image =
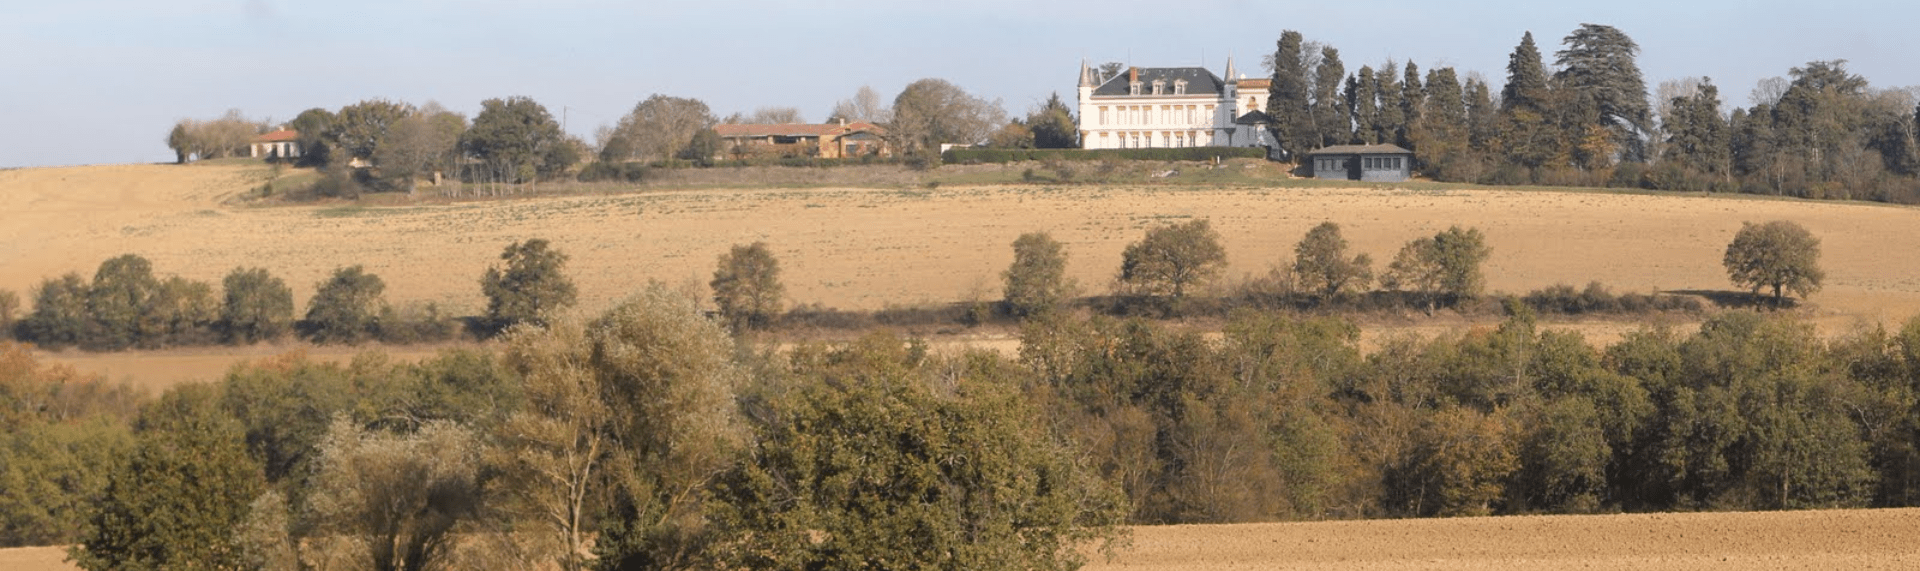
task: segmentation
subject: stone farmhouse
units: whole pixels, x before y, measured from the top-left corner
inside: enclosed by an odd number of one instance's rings
[[[869,155],[891,156],[891,150],[884,140],[885,129],[871,123],[839,121],[825,124],[718,124],[713,128],[723,142],[721,152],[725,158],[741,158],[767,156],[789,157],[852,158]]]

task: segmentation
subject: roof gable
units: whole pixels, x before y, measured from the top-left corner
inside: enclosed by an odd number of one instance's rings
[[[1218,95],[1224,92],[1224,82],[1209,70],[1199,67],[1176,67],[1172,68],[1132,68],[1109,78],[1092,92],[1094,96],[1131,96],[1129,79],[1136,70],[1142,86],[1142,95],[1151,95],[1151,85],[1157,80],[1165,82],[1166,87],[1161,96],[1173,95],[1175,81],[1185,80],[1186,84],[1185,95]]]

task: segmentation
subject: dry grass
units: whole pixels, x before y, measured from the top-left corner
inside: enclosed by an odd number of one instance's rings
[[[1394,189],[1311,186],[1293,189],[1253,188],[943,185],[934,189],[684,189],[478,202],[405,203],[388,198],[379,206],[326,205],[250,208],[231,203],[270,176],[265,167],[231,164],[206,166],[137,165],[0,171],[0,287],[25,293],[41,279],[70,271],[90,275],[100,260],[129,251],[149,257],[160,272],[215,282],[235,266],[262,266],[287,279],[301,301],[337,265],[364,264],[387,281],[390,300],[433,301],[457,312],[477,312],[483,305],[476,280],[508,242],[543,236],[570,255],[585,311],[598,311],[653,279],[700,291],[718,255],[732,244],[763,240],[775,246],[792,300],[864,310],[991,297],[1018,234],[1044,229],[1069,246],[1072,275],[1093,292],[1104,289],[1118,265],[1121,250],[1153,225],[1204,217],[1226,238],[1233,275],[1262,274],[1285,257],[1305,230],[1326,219],[1339,222],[1355,248],[1386,260],[1404,241],[1457,224],[1481,227],[1495,251],[1486,268],[1493,289],[1519,293],[1557,283],[1605,282],[1617,291],[1727,290],[1719,255],[1744,220],[1795,219],[1823,238],[1829,282],[1806,312],[1828,333],[1905,319],[1920,310],[1920,209],[1874,205],[1686,196],[1518,190],[1452,190],[1422,185]],[[1549,517],[1169,527],[1136,529],[1134,550],[1098,569],[1285,568],[1341,569],[1477,568],[1914,568],[1920,510]],[[144,353],[48,355],[47,359],[157,388],[196,378],[214,378],[235,362],[301,347],[267,346]],[[0,569],[67,570],[57,548],[0,549]],[[1366,343],[1401,332],[1428,334],[1475,325],[1462,319],[1368,326]],[[1009,331],[956,334],[950,343],[1006,349]],[[1604,342],[1637,325],[1601,321],[1571,324]],[[356,349],[312,349],[320,359],[347,359]],[[436,348],[395,349],[396,358],[419,358]],[[906,176],[877,172],[874,180],[892,183]]]
[[[1896,322],[1920,312],[1920,255],[1920,209],[1867,204],[1667,195],[1453,189],[1421,184],[1403,188],[1024,185],[918,188],[681,189],[481,201],[408,203],[387,195],[373,205],[237,206],[230,200],[260,186],[271,170],[250,165],[130,165],[0,171],[0,287],[25,293],[41,279],[71,271],[89,275],[101,260],[129,251],[151,258],[159,272],[215,282],[235,266],[262,266],[287,279],[302,304],[319,281],[337,266],[361,264],[387,281],[389,300],[435,302],[455,313],[476,313],[485,306],[476,281],[508,242],[543,236],[570,255],[584,311],[599,311],[653,279],[701,292],[717,257],[732,244],[764,240],[775,248],[792,301],[866,310],[993,297],[1017,235],[1044,229],[1069,246],[1070,272],[1092,294],[1106,289],[1124,248],[1152,225],[1209,217],[1226,240],[1233,276],[1258,275],[1291,256],[1291,247],[1308,228],[1326,219],[1339,222],[1355,248],[1386,261],[1404,241],[1458,224],[1481,227],[1495,252],[1486,267],[1492,289],[1519,293],[1557,283],[1603,282],[1619,292],[1729,289],[1719,256],[1743,221],[1784,218],[1798,221],[1823,238],[1829,281],[1807,312],[1829,334],[1864,324]],[[1431,332],[1473,325],[1457,319],[1369,327],[1369,338],[1404,329]],[[138,375],[147,366],[135,358],[75,356],[75,363],[102,362],[100,370]],[[1588,321],[1576,326],[1604,342],[1632,325]],[[220,363],[172,368],[152,360],[153,370],[225,370]]]

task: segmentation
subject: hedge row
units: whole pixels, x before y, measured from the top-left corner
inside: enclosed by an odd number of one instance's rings
[[[1058,160],[1071,161],[1131,160],[1188,161],[1204,161],[1216,158],[1266,158],[1265,148],[1227,147],[1188,147],[1182,148],[1077,149],[1016,149],[994,148],[957,148],[946,151],[942,156],[944,162],[958,164],[1005,163],[1009,162]]]

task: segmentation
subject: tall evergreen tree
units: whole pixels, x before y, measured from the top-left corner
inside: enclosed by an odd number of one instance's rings
[[[1302,58],[1303,36],[1297,31],[1285,30],[1277,43],[1266,111],[1273,122],[1274,135],[1282,151],[1290,157],[1296,153],[1309,150],[1314,140],[1310,107],[1309,77]]]
[[[1374,144],[1379,142],[1378,127],[1381,120],[1381,112],[1378,104],[1379,84],[1372,66],[1363,66],[1350,83],[1353,87],[1349,96],[1356,132],[1356,140],[1363,144]]]
[[[1398,78],[1400,66],[1389,59],[1375,74],[1378,97],[1379,120],[1375,124],[1375,138],[1380,143],[1398,143],[1407,125],[1402,89]]]
[[[1430,166],[1440,166],[1464,158],[1470,135],[1464,92],[1453,69],[1442,67],[1428,73],[1425,89],[1427,95],[1423,110],[1409,139],[1418,147],[1423,156],[1422,161]]]
[[[1415,62],[1409,60],[1406,64],[1401,87],[1401,104],[1404,123],[1397,136],[1397,144],[1412,149],[1415,145],[1410,136],[1412,127],[1418,123],[1426,103],[1427,91],[1422,85],[1419,68]]]
[[[1486,152],[1493,144],[1498,135],[1498,110],[1491,99],[1490,88],[1486,81],[1476,76],[1468,76],[1465,87],[1467,112],[1470,135],[1470,148],[1477,152]]]
[[[1320,63],[1316,71],[1313,107],[1314,123],[1319,136],[1316,147],[1345,144],[1352,138],[1352,127],[1342,99],[1339,94],[1342,81],[1346,74],[1337,49],[1329,46],[1323,48]]]
[[[1502,91],[1501,100],[1502,110],[1510,112],[1517,109],[1538,111],[1543,102],[1544,93],[1548,88],[1548,79],[1541,54],[1530,31],[1524,34],[1521,42],[1510,56],[1507,79]]]
[[[1730,136],[1729,127],[1720,112],[1717,89],[1708,78],[1699,87],[1694,95],[1672,100],[1673,116],[1665,128],[1668,133],[1666,158],[1693,172],[1705,174],[1723,173],[1727,170]]]
[[[1563,40],[1567,48],[1556,53],[1560,70],[1555,77],[1563,87],[1574,92],[1583,104],[1589,105],[1591,125],[1606,129],[1614,138],[1612,151],[1627,160],[1642,161],[1644,148],[1641,136],[1651,131],[1652,121],[1646,86],[1635,61],[1640,49],[1633,40],[1618,29],[1606,25],[1584,24]]]

